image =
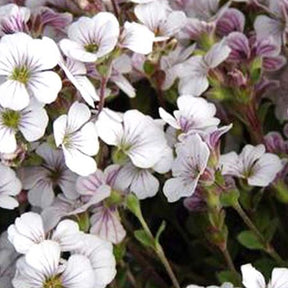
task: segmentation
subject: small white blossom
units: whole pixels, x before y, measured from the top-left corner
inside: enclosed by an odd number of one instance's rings
[[[186,134],[190,132],[207,132],[212,131],[216,128],[220,121],[218,118],[214,117],[216,113],[216,108],[214,104],[208,102],[203,98],[197,98],[186,95],[184,96],[180,96],[177,100],[177,105],[180,110],[173,111],[174,117],[167,113],[163,108],[159,108],[159,113],[161,118],[167,123],[171,126],[176,129],[181,130],[181,132]]]
[[[15,288],[30,287],[28,288],[51,287],[61,287],[72,288],[76,287],[91,288],[95,287],[94,284],[94,274],[88,258],[82,255],[71,255],[65,264],[61,264],[61,250],[58,243],[50,240],[46,240],[32,247],[25,257],[20,258],[17,263],[15,276],[12,282]]]
[[[18,170],[18,174],[22,180],[23,185],[23,189],[29,190],[28,195],[28,200],[32,205],[44,208],[52,204],[55,196],[54,188],[58,186],[67,197],[71,199],[76,199],[78,196],[75,187],[77,175],[69,170],[65,164],[64,157],[62,151],[53,149],[46,143],[44,143],[36,149],[36,154],[43,158],[44,162],[41,166],[23,167]]]
[[[267,285],[266,284],[264,276],[256,269],[250,264],[246,264],[241,266],[242,277],[242,281],[243,285],[247,288],[283,288],[287,286],[288,280],[288,269],[286,268],[274,268],[272,272],[272,276],[271,279]]]
[[[167,1],[162,1],[154,1],[149,3],[141,4],[137,5],[134,10],[136,17],[155,34],[155,41],[161,41],[166,40],[175,35],[185,25],[186,21],[186,16],[184,12],[180,11],[173,11],[169,5]]]
[[[114,49],[118,41],[119,33],[120,33],[118,20],[116,18],[112,13],[106,12],[100,12],[92,18],[82,17],[68,27],[68,35],[69,39],[64,39],[60,41],[60,47],[65,55],[70,58],[83,62],[95,62],[99,58],[108,54]]]
[[[125,22],[124,25],[124,29],[121,35],[122,40],[121,41],[121,46],[129,49],[136,53],[143,54],[148,54],[152,52],[153,47],[153,43],[155,36],[153,32],[152,32],[145,26],[135,22],[129,23],[131,22]]]
[[[7,232],[5,232],[1,234],[0,239],[0,287],[3,288],[13,288],[11,281],[15,274],[15,264],[19,256],[12,245],[7,238]]]
[[[106,143],[117,147],[116,156],[122,158],[128,156],[135,166],[141,168],[151,168],[159,161],[167,147],[165,136],[162,128],[157,125],[151,117],[147,116],[136,110],[131,110],[124,113],[123,118],[114,112],[114,113],[110,110],[105,109],[99,116],[98,120],[96,121],[96,125],[100,138]]]
[[[16,176],[15,172],[10,168],[0,164],[0,176],[1,174],[0,181],[0,207],[6,209],[11,209],[11,210],[18,206],[17,200],[13,197],[19,194],[21,190],[21,186],[22,186],[20,181]]]
[[[82,236],[84,244],[80,248],[75,250],[75,253],[86,256],[90,261],[94,274],[94,287],[106,287],[114,278],[116,274],[116,262],[113,253],[113,248],[112,244],[97,237],[98,236],[92,235],[87,234]]]
[[[246,145],[243,149],[240,155],[238,155],[234,152],[231,152],[220,157],[219,164],[222,169],[222,175],[230,175],[246,179],[249,185],[253,186],[257,186],[264,187],[269,185],[273,181],[277,174],[283,167],[280,159],[278,156],[271,153],[265,153],[265,146],[261,144],[254,147],[255,146],[250,145]]]
[[[38,214],[33,212],[27,212],[16,218],[15,223],[9,226],[8,231],[8,239],[13,245],[17,252],[22,254],[26,254],[35,246],[44,241],[48,239],[48,234],[45,233],[44,228],[42,217]],[[58,225],[53,233],[49,235],[53,241],[57,242],[60,246],[61,251],[71,251],[77,248],[82,245],[81,238],[83,233],[79,231],[78,224],[71,220],[62,220]]]
[[[20,131],[23,135],[26,140],[30,142],[36,141],[42,137],[48,124],[48,117],[47,113],[42,104],[39,104],[36,100],[32,100],[28,106],[20,111],[14,110],[0,106],[0,152],[5,153],[13,153],[17,149],[16,134]]]
[[[45,234],[42,221],[41,216],[33,212],[28,212],[18,217],[17,217],[14,224],[9,226],[8,231],[8,238],[10,242],[11,242],[18,253],[26,254],[32,246],[45,240]]]
[[[163,55],[160,60],[160,64],[161,70],[165,72],[165,79],[162,85],[162,89],[164,90],[168,90],[174,83],[177,77],[178,77],[177,72],[178,66],[180,65],[188,59],[194,51],[195,49],[195,45],[192,45],[187,48],[182,46],[183,45],[178,44],[176,48],[167,55]]]
[[[0,7],[0,34],[2,36],[1,34],[11,34],[17,32],[23,32],[27,29],[27,25],[26,24],[28,21],[30,17],[30,11],[28,8],[24,7],[20,7],[15,4],[11,3]]]
[[[67,77],[72,83],[75,87],[80,93],[83,98],[90,106],[95,107],[94,103],[95,101],[99,101],[99,96],[98,96],[95,88],[91,82],[86,75],[87,74],[87,70],[84,64],[81,62],[73,60],[74,59],[67,58],[66,62],[62,61],[59,64],[64,71]]]
[[[63,150],[66,164],[72,171],[82,176],[86,176],[96,171],[96,161],[91,157],[97,154],[99,147],[98,137],[93,123],[89,121],[91,113],[87,106],[76,101],[69,109],[68,115],[63,115],[59,117],[54,121],[53,126],[55,140],[57,147],[61,146]]]
[[[14,110],[20,110],[28,106],[32,96],[42,103],[52,103],[57,97],[58,93],[63,85],[60,78],[54,71],[48,71],[55,67],[59,61],[60,53],[54,41],[46,37],[42,39],[34,39],[24,33],[20,32],[10,35],[6,35],[1,38],[0,45],[0,105]]]
[[[100,205],[100,206],[94,209],[92,217],[90,218],[91,226],[90,233],[99,236],[100,238],[110,242],[116,244],[120,243],[126,236],[126,232],[121,223],[120,215],[115,207],[111,207],[109,208],[104,205]]]
[[[202,94],[209,87],[208,74],[209,70],[215,68],[227,59],[229,55],[231,50],[223,39],[222,41],[213,45],[207,53],[203,56],[198,55],[192,57],[187,60],[182,64],[177,66],[177,74],[180,79],[179,84],[179,90],[180,94],[198,96]]]
[[[159,182],[157,178],[151,173],[149,169],[141,169],[136,167],[131,163],[127,163],[120,169],[118,174],[116,178],[115,186],[117,190],[124,191],[130,191],[134,193],[140,199],[145,199],[149,197],[152,197],[156,195],[159,189]]]
[[[198,134],[194,134],[187,137],[183,142],[176,144],[176,152],[177,156],[172,165],[172,172],[173,178],[167,180],[164,185],[163,191],[169,202],[174,202],[178,200],[182,197],[188,197],[193,195],[200,177],[203,173],[207,165],[210,154],[209,148],[205,142],[203,142]]]

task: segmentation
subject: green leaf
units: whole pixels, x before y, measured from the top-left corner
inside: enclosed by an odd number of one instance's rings
[[[148,61],[145,61],[143,66],[144,72],[148,75],[152,75],[155,71],[155,67],[154,63],[150,62],[152,61],[146,60]]]
[[[166,222],[164,221],[163,220],[156,234],[155,241],[157,243],[159,243],[159,239],[164,230],[165,230],[166,226]]]
[[[262,58],[258,57],[256,58],[255,58],[250,67],[250,71],[251,79],[253,82],[253,83],[257,83],[260,79],[262,74]]]
[[[240,275],[233,272],[229,270],[224,270],[226,271],[222,271],[217,274],[217,277],[220,283],[229,282],[235,285],[239,285],[240,282],[241,284],[241,279]]]
[[[231,207],[235,205],[238,201],[240,194],[238,190],[236,189],[234,189],[223,193],[221,193],[220,198],[221,204],[225,207]]]
[[[242,231],[237,237],[238,241],[245,247],[252,250],[260,250],[264,249],[264,248],[263,244],[259,241],[255,234],[251,231]]]
[[[113,249],[113,253],[115,257],[117,262],[121,261],[125,255],[126,253],[126,245],[125,241],[122,241],[122,242],[116,245],[114,245]]]
[[[127,197],[127,208],[138,218],[141,213],[140,204],[139,199],[133,194],[129,194]]]
[[[153,249],[155,248],[155,244],[154,240],[149,237],[146,232],[142,229],[138,230],[137,229],[134,233],[135,238],[140,242],[143,246],[152,248]]]

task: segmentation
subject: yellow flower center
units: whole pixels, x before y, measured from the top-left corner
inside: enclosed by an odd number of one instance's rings
[[[2,122],[4,125],[5,126],[11,128],[15,130],[18,128],[21,117],[20,113],[17,111],[10,110],[6,109],[2,114]]]
[[[62,286],[62,283],[59,277],[57,276],[50,278],[46,280],[43,286],[43,288],[64,288],[64,286]]]
[[[94,53],[98,50],[98,45],[95,43],[90,43],[84,46],[84,47],[87,52]]]
[[[30,77],[30,73],[29,69],[25,66],[19,66],[21,67],[16,67],[13,71],[13,72],[10,78],[13,80],[17,81],[24,84],[28,84],[26,83],[28,82]]]

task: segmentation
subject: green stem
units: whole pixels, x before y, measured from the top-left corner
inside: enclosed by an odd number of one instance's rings
[[[246,213],[242,208],[238,201],[237,203],[235,203],[233,207],[237,212],[244,222],[255,235],[262,244],[264,246],[266,253],[270,255],[278,264],[282,266],[286,266],[286,264],[285,262],[275,250],[273,246],[268,242],[266,240],[262,234],[254,224]]]
[[[140,213],[136,213],[139,215],[136,215],[142,226],[145,231],[150,238],[156,243],[155,247],[155,251],[158,257],[162,263],[166,270],[175,288],[180,288],[180,285],[171,267],[163,249],[159,242],[156,242],[154,237],[142,214],[142,212]]]
[[[221,250],[222,253],[224,257],[228,267],[230,271],[234,273],[236,275],[238,275],[238,273],[235,267],[231,256],[228,249],[227,250],[227,246],[225,249]]]

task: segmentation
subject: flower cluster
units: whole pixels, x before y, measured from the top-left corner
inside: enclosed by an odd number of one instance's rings
[[[288,0],[55,0],[0,0],[0,234],[0,287],[23,288],[173,287],[207,287],[288,288],[288,274],[287,265],[286,206],[288,202],[288,106],[286,80],[287,71]],[[267,285],[264,278],[273,275]],[[159,267],[154,256],[164,265]],[[218,281],[221,286],[208,286]]]

